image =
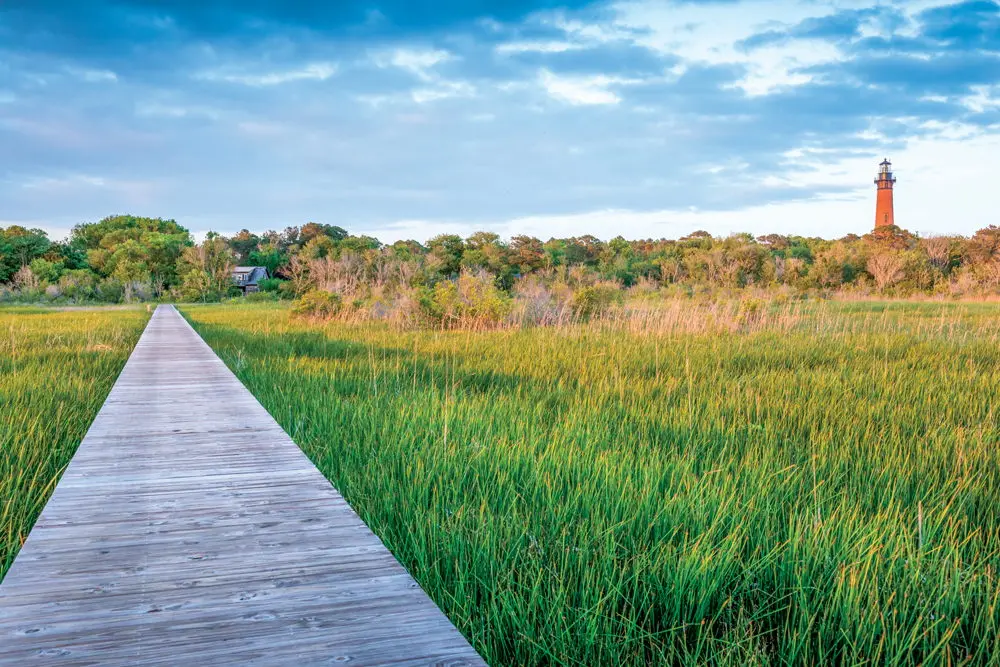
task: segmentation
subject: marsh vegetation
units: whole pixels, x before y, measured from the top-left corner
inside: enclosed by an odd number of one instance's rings
[[[637,324],[634,319],[483,331],[406,329],[375,323],[323,322],[293,317],[283,304],[186,307],[184,314],[337,487],[491,664],[986,664],[1000,654],[1000,513],[1000,427],[994,405],[1000,386],[1000,308],[996,304],[814,303],[725,308],[683,302]]]

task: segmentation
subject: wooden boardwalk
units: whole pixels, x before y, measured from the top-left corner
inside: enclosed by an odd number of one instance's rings
[[[293,442],[171,305],[158,308],[0,589],[0,665],[429,665],[483,665],[481,658]]]

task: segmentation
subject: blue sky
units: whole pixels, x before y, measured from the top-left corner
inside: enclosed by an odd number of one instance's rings
[[[883,155],[892,157],[897,172],[896,217],[901,226],[923,233],[970,233],[988,224],[1000,224],[996,176],[1000,171],[1000,1],[646,0],[623,2],[552,2],[545,0],[388,0],[376,2],[97,0],[6,0],[0,3],[0,224],[40,226],[59,238],[75,223],[122,212],[175,218],[196,232],[277,229],[314,220],[391,240],[488,229],[503,234],[677,237],[701,228],[712,232],[791,233],[832,237],[868,231],[874,218],[874,173]]]

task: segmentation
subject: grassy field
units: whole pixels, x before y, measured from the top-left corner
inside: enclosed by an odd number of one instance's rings
[[[187,307],[184,313],[493,665],[572,664],[989,664],[1000,660],[1000,466],[997,396],[1000,391],[1000,307],[994,304],[812,304],[731,317],[685,305],[657,324],[631,328],[615,325],[486,332],[395,331],[381,325],[313,324],[292,320],[280,305]]]
[[[9,567],[118,375],[149,317],[144,310],[72,310],[60,312],[26,308],[0,308],[0,582]]]

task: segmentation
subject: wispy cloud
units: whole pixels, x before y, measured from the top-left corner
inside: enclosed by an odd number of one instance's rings
[[[325,81],[337,74],[339,69],[337,63],[325,62],[313,62],[297,68],[279,71],[254,72],[223,70],[215,70],[198,73],[195,77],[207,81],[218,81],[256,87],[278,85],[298,81]]]
[[[539,74],[539,83],[552,98],[574,105],[611,105],[618,104],[622,98],[610,88],[614,86],[628,85],[637,81],[602,75],[579,77],[571,77],[559,76],[548,70],[543,69]]]
[[[135,106],[135,112],[137,116],[172,118],[180,119],[185,118],[202,118],[212,120],[217,120],[222,116],[222,112],[215,108],[197,105],[160,103],[160,102],[139,101]]]
[[[434,85],[415,89],[410,93],[412,100],[419,104],[424,104],[440,100],[458,97],[472,97],[476,95],[476,88],[467,82],[461,81],[446,81],[442,80],[434,83]]]
[[[113,83],[118,81],[118,77],[115,72],[108,70],[81,69],[70,68],[70,73],[84,81],[90,83]]]
[[[390,67],[399,68],[412,74],[422,81],[430,81],[436,78],[433,68],[437,65],[454,59],[454,55],[447,51],[439,49],[420,49],[399,48],[388,51],[375,52],[372,57],[376,65],[383,68]]]
[[[537,53],[562,53],[568,51],[579,50],[587,47],[583,44],[566,41],[549,40],[551,41],[517,41],[501,43],[495,47],[495,51],[500,54]]]

